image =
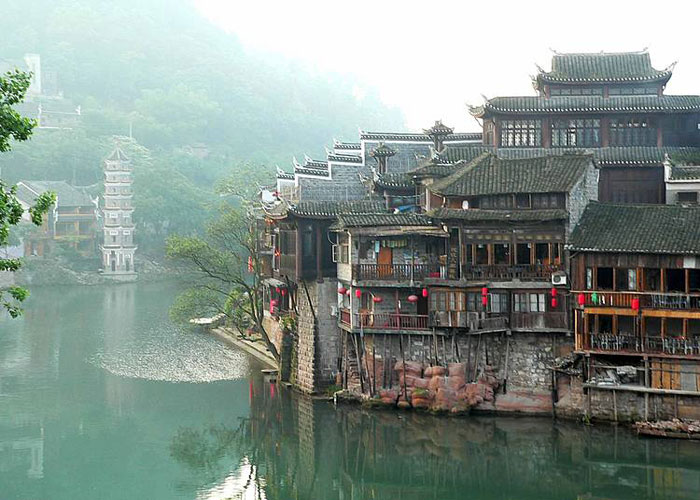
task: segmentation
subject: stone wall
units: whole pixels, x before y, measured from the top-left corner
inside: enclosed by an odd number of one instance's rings
[[[362,362],[366,381],[372,379],[367,376],[374,372],[376,388],[396,384],[396,377],[392,370],[393,365],[404,356],[408,360],[420,362],[425,366],[438,364],[444,366],[451,362],[466,362],[466,382],[476,381],[490,366],[499,381],[495,401],[481,404],[476,410],[487,411],[530,413],[552,413],[552,368],[555,358],[569,349],[568,343],[560,333],[518,333],[510,335],[503,333],[475,335],[462,334],[432,335],[402,335],[397,334],[364,334],[364,355],[367,360]],[[349,356],[355,356],[352,342],[349,341]],[[357,386],[359,381],[353,381],[353,385]]]
[[[337,315],[330,316],[337,299],[337,279],[325,279],[321,282],[312,281],[299,284],[297,297],[299,314],[297,332],[297,365],[296,384],[302,392],[313,393],[320,392],[335,382],[335,377],[338,371],[338,360],[340,356],[340,337],[337,322]]]
[[[588,167],[585,175],[572,189],[568,197],[567,207],[569,214],[569,218],[567,230],[567,243],[568,241],[568,236],[579,221],[586,207],[590,201],[594,201],[598,199],[598,171],[591,163]]]

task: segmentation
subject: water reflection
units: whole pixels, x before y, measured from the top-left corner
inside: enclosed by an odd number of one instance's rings
[[[238,428],[182,431],[173,439],[174,456],[184,467],[209,468],[223,456],[238,453],[246,458],[239,466],[235,480],[222,473],[230,498],[303,499],[464,499],[636,499],[700,499],[700,445],[690,442],[641,439],[624,428],[591,428],[572,423],[553,423],[542,419],[508,418],[478,418],[448,419],[405,413],[367,411],[354,407],[335,408],[324,402],[316,402],[285,391],[272,393],[261,380],[255,380],[250,418],[242,419]],[[247,481],[240,480],[244,466],[247,471]],[[205,498],[229,498],[214,495]]]

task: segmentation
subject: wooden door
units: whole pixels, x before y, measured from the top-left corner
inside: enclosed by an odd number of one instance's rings
[[[392,275],[392,249],[387,247],[380,247],[377,259],[378,264],[377,269],[379,277],[388,277]]]

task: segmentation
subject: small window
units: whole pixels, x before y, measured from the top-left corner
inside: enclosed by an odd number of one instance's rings
[[[698,204],[698,192],[679,192],[677,198],[679,204]]]
[[[593,289],[593,270],[591,267],[587,267],[586,270],[586,289],[589,290]]]
[[[636,290],[637,286],[636,287],[637,279],[637,273],[636,269],[628,269],[628,290]]]
[[[517,194],[516,197],[516,208],[529,208],[531,207],[530,196],[527,194]]]

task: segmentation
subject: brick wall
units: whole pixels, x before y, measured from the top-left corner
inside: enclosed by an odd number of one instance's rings
[[[337,303],[337,280],[331,279],[326,279],[322,282],[306,282],[307,294],[303,283],[299,283],[299,291],[297,296],[299,316],[298,322],[297,359],[297,365],[296,384],[302,392],[313,393],[321,392],[330,385],[334,383],[340,354],[340,337],[337,322],[337,316],[331,316],[332,306]]]

